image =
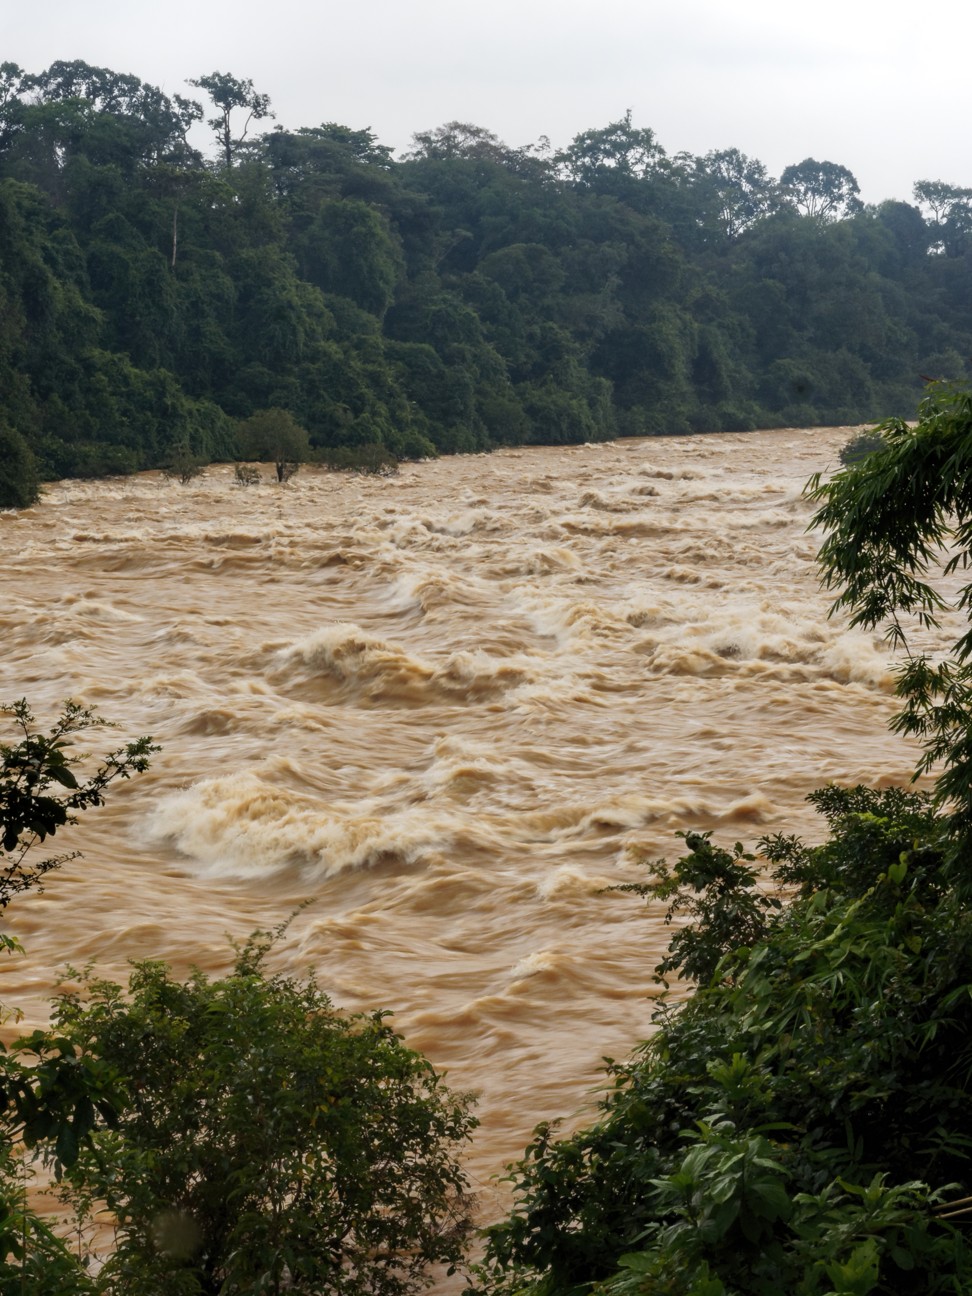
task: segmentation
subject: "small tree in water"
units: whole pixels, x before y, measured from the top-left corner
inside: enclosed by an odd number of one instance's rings
[[[193,454],[188,444],[182,443],[173,449],[167,464],[162,470],[164,476],[172,480],[177,480],[183,485],[187,485],[203,473],[206,463],[202,457]]]
[[[310,446],[307,432],[296,421],[290,412],[277,408],[258,411],[239,425],[238,436],[241,456],[245,459],[274,462],[278,482],[282,483],[291,479],[310,455]]]

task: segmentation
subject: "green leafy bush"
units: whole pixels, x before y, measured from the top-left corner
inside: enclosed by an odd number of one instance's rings
[[[839,458],[842,465],[847,467],[857,463],[869,455],[884,448],[885,444],[884,438],[878,431],[860,433],[847,442],[841,449],[839,453]]]
[[[78,1203],[102,1201],[117,1219],[116,1247],[98,1277],[99,1290],[126,1296],[275,1293],[297,1290],[400,1296],[423,1287],[430,1263],[458,1264],[467,1230],[468,1188],[456,1156],[475,1124],[465,1098],[450,1093],[425,1059],[405,1047],[381,1015],[340,1015],[316,985],[269,974],[264,964],[273,938],[256,936],[238,950],[232,975],[214,982],[198,971],[181,983],[160,962],[135,964],[126,994],[118,984],[86,978],[83,995],[65,994],[55,1003],[55,1031],[83,1053],[99,1057],[124,1079],[128,1097],[112,1130],[103,1130],[67,1173]]]
[[[721,852],[704,836],[686,838],[691,850],[661,882],[696,918],[693,943],[673,947],[663,967],[694,967],[704,982],[680,1008],[662,1006],[655,1035],[626,1063],[609,1066],[610,1089],[593,1126],[563,1140],[546,1124],[511,1173],[516,1202],[510,1217],[491,1228],[480,1290],[562,1294],[592,1283],[613,1296],[641,1293],[749,1296],[963,1292],[972,1288],[972,1256],[944,1205],[972,1192],[972,1137],[967,1118],[972,1059],[972,909],[945,869],[956,840],[925,798],[900,792],[829,788],[814,795],[832,827],[829,839],[817,848],[782,836],[761,843],[780,880],[799,890],[788,907],[752,905],[752,878],[743,852]],[[725,918],[738,909],[746,943],[726,939]]]
[[[270,975],[264,964],[276,936],[258,934],[237,950],[233,974],[213,982],[198,972],[179,983],[161,962],[135,965],[126,994],[119,985],[80,974],[82,992],[65,993],[55,1002],[53,1027],[0,1047],[0,1289],[41,1296],[253,1294],[317,1289],[374,1296],[404,1296],[425,1286],[430,1264],[458,1265],[468,1232],[469,1190],[457,1157],[475,1125],[466,1096],[451,1094],[425,1059],[405,1047],[381,1014],[343,1016],[314,984]],[[144,738],[113,751],[85,778],[70,748],[75,735],[100,721],[89,711],[69,702],[50,732],[39,731],[25,700],[7,708],[19,740],[0,747],[0,910],[65,860],[63,856],[34,863],[30,851],[72,821],[76,812],[100,803],[110,782],[143,769],[154,747]],[[39,1155],[52,1170],[82,1238],[92,1213],[107,1207],[116,1220],[116,1246],[92,1269],[37,1215],[25,1196],[30,1169],[20,1149]],[[0,948],[12,953],[17,943],[0,933]]]
[[[14,895],[40,885],[42,877],[65,861],[64,855],[36,862],[29,852],[67,824],[74,823],[76,812],[102,804],[106,787],[117,778],[126,779],[147,768],[150,754],[157,749],[148,738],[141,738],[108,754],[93,774],[80,780],[75,771],[82,761],[70,751],[76,734],[106,723],[90,710],[72,702],[66,703],[58,720],[46,734],[40,731],[25,699],[0,708],[0,714],[9,716],[18,741],[12,745],[0,743],[0,913]]]
[[[332,470],[384,476],[396,474],[398,470],[398,459],[381,444],[366,444],[358,446],[343,446],[326,448],[321,454],[321,461]]]
[[[670,942],[668,954],[657,967],[658,977],[665,978],[671,971],[704,984],[712,980],[727,954],[741,947],[749,946],[765,934],[767,914],[782,907],[778,897],[761,892],[753,855],[745,852],[741,843],[736,843],[732,852],[711,845],[710,833],[683,833],[688,852],[671,870],[663,859],[651,863],[652,882],[621,885],[614,890],[633,892],[649,899],[671,900],[664,919],[669,925],[677,914],[687,914],[696,921],[678,929]]]
[[[940,577],[967,570],[972,559],[972,482],[968,467],[972,450],[972,392],[964,385],[933,383],[919,409],[916,424],[893,418],[878,426],[884,446],[825,481],[816,474],[807,486],[809,498],[819,506],[810,524],[827,532],[818,556],[826,585],[839,591],[833,607],[851,613],[851,625],[872,629],[881,626],[890,645],[904,654],[895,689],[903,707],[891,723],[892,730],[920,739],[924,748],[918,771],[937,771],[936,798],[953,809],[957,822],[972,834],[972,633],[967,625],[944,659],[913,648],[912,630],[938,626],[941,613],[950,609],[967,616],[972,600],[972,586],[966,580],[952,593]]]
[[[0,1041],[0,1290],[43,1296],[80,1296],[95,1289],[79,1260],[36,1212],[27,1192],[32,1176],[27,1155],[41,1156],[57,1178],[75,1162],[98,1124],[112,1124],[123,1099],[115,1072],[104,1061],[57,1035],[38,1031],[8,1048]],[[69,702],[48,732],[40,731],[25,700],[0,709],[11,719],[17,741],[0,746],[0,914],[15,895],[41,887],[43,878],[72,856],[57,856],[35,861],[32,850],[74,820],[77,812],[101,803],[109,783],[144,770],[154,747],[145,737],[109,753],[92,773],[78,777],[82,759],[70,750],[76,734],[103,723],[91,711]],[[0,932],[0,950],[9,955],[21,949],[13,937]],[[0,1023],[18,1017],[16,1012],[0,1007]]]
[[[262,475],[257,467],[249,464],[243,464],[239,463],[235,465],[234,476],[235,483],[242,488],[244,488],[260,484],[262,480]]]

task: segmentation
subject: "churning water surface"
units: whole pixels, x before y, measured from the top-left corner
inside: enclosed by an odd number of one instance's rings
[[[677,829],[709,829],[726,844],[775,831],[820,832],[804,795],[827,780],[906,783],[915,752],[885,730],[893,706],[887,649],[879,639],[828,619],[802,487],[812,471],[832,469],[852,429],[784,431],[512,450],[403,466],[396,478],[353,477],[305,467],[289,486],[236,487],[231,467],[215,467],[184,488],[152,473],[125,480],[56,483],[28,512],[1,514],[0,700],[25,696],[46,723],[71,696],[117,723],[118,731],[84,739],[93,752],[145,733],[163,746],[149,773],[112,789],[108,802],[56,842],[85,854],[8,910],[27,957],[3,960],[0,998],[40,1024],[60,966],[95,959],[104,974],[124,978],[127,959],[153,957],[219,974],[231,965],[230,937],[276,926],[308,899],[272,958],[276,969],[314,974],[339,1006],[394,1009],[397,1028],[461,1089],[476,1090],[482,1122],[469,1163],[489,1214],[495,1176],[545,1117],[582,1118],[604,1055],[621,1057],[651,1029],[654,966],[668,943],[661,912],[603,888],[640,876],[635,861],[678,851]]]

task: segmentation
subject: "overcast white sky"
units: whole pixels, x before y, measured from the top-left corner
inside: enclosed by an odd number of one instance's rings
[[[972,6],[967,0],[804,0],[507,0],[342,0],[341,4],[290,0],[0,0],[0,58],[37,73],[58,59],[75,59],[129,73],[171,92],[200,97],[184,81],[217,70],[253,80],[256,90],[269,94],[280,125],[293,128],[333,121],[374,130],[381,142],[403,151],[414,133],[456,118],[488,128],[513,147],[534,142],[544,133],[559,148],[580,131],[616,120],[630,107],[637,126],[650,126],[669,153],[736,147],[765,163],[772,175],[808,156],[844,164],[857,176],[864,200],[909,199],[915,179],[938,179],[971,188]]]

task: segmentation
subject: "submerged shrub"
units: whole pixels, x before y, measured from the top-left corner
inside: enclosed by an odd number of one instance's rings
[[[177,481],[183,485],[187,485],[202,474],[207,462],[203,457],[193,454],[188,445],[184,444],[175,448],[162,470],[164,476],[169,479]]]
[[[262,475],[259,469],[253,465],[239,463],[235,465],[234,475],[234,479],[237,485],[243,488],[260,484],[262,480]]]
[[[848,467],[861,461],[868,455],[885,448],[885,442],[883,436],[877,431],[861,432],[847,442],[841,449],[839,453],[839,458],[842,465]]]
[[[327,448],[322,453],[322,462],[332,470],[385,476],[397,474],[399,461],[395,455],[379,444],[365,444],[357,446],[342,446]]]

